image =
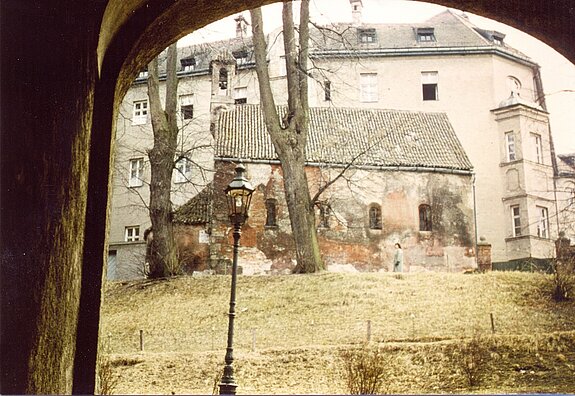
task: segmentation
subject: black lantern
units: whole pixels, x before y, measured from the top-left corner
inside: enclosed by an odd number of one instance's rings
[[[233,246],[233,254],[232,275],[230,299],[228,333],[224,372],[219,386],[221,395],[235,395],[237,386],[234,376],[233,361],[233,346],[234,326],[236,297],[237,267],[239,244],[241,233],[241,227],[247,218],[252,195],[254,189],[245,176],[245,168],[242,164],[238,164],[235,169],[236,173],[235,177],[225,190],[228,204],[228,212],[230,220],[234,227],[233,232],[234,245]]]
[[[251,201],[252,194],[254,189],[245,176],[245,168],[241,163],[236,166],[236,175],[229,185],[225,189],[228,205],[228,212],[231,223],[235,226],[236,224],[243,225],[248,216],[248,212]]]

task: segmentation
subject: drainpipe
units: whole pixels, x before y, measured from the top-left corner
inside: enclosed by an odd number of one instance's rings
[[[473,206],[474,227],[475,239],[474,247],[475,251],[475,258],[476,266],[478,266],[477,256],[478,254],[478,233],[477,218],[476,197],[476,175],[474,172],[472,175],[472,184]]]

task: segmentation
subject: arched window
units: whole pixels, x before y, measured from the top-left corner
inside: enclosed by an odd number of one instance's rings
[[[432,223],[431,208],[428,204],[423,204],[419,206],[419,230],[422,231],[432,231]]]
[[[369,225],[370,229],[382,229],[381,211],[381,207],[378,204],[374,204],[370,206],[369,211]]]
[[[266,211],[266,221],[265,226],[268,227],[273,227],[277,226],[277,201],[274,199],[268,199],[265,201]]]

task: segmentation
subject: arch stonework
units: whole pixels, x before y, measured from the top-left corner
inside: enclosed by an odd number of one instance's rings
[[[1,75],[1,243],[2,248],[1,289],[1,339],[2,371],[0,379],[0,393],[93,393],[105,244],[110,165],[116,107],[139,69],[172,41],[211,22],[240,11],[273,2],[269,0],[222,0],[215,2],[196,0],[94,0],[87,2],[48,0],[40,1],[4,0],[0,3]],[[438,4],[461,9],[491,18],[518,28],[549,44],[575,63],[575,12],[572,0],[505,1],[493,0],[433,0]]]

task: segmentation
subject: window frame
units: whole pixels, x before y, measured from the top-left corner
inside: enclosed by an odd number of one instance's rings
[[[535,161],[539,164],[543,164],[543,152],[542,137],[540,134],[532,132],[531,134],[534,140],[535,150]]]
[[[505,133],[505,140],[506,156],[507,162],[517,161],[517,155],[516,148],[515,135],[514,131],[510,131]]]
[[[522,236],[521,217],[521,208],[519,204],[515,205],[511,205],[510,208],[511,217],[512,235],[513,237],[517,237]]]
[[[149,111],[149,103],[147,98],[143,100],[134,100],[132,107],[132,125],[142,125],[147,123]]]
[[[136,242],[141,241],[140,229],[140,225],[135,225],[131,226],[126,226],[125,228],[124,237],[124,241],[127,242]]]
[[[247,104],[248,89],[247,85],[242,87],[235,87],[234,90],[234,103],[237,104]]]
[[[377,33],[375,28],[359,28],[358,31],[358,42],[361,44],[372,44],[377,42]]]
[[[360,74],[360,85],[360,102],[365,103],[374,103],[379,101],[378,72],[364,72]]]
[[[175,162],[174,167],[174,171],[175,175],[174,178],[174,182],[179,184],[189,182],[191,177],[192,169],[192,162],[189,158],[185,157],[181,157]]]
[[[549,239],[550,235],[549,224],[549,215],[547,207],[539,206],[537,205],[536,207],[538,215],[537,228],[537,236],[540,238]]]
[[[418,43],[429,43],[436,42],[436,38],[434,32],[434,28],[430,27],[426,28],[417,28],[416,33],[416,38]]]
[[[439,101],[438,92],[438,71],[421,71],[422,97],[423,101]],[[428,97],[427,95],[431,93],[433,94]]]
[[[133,158],[129,159],[129,174],[128,185],[130,188],[134,188],[143,186],[144,158],[142,157]]]

